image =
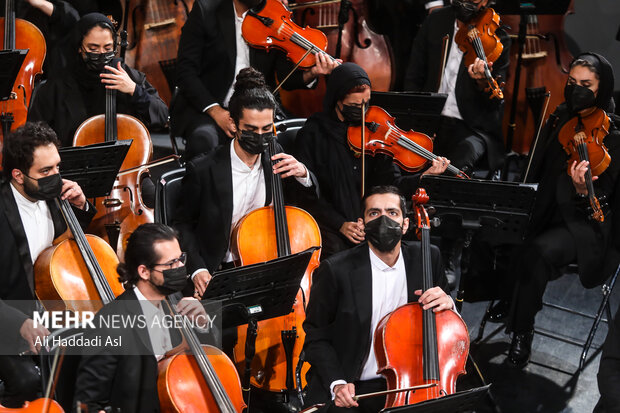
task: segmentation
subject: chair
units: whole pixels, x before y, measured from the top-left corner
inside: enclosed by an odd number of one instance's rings
[[[177,142],[177,138],[183,138],[175,136],[174,129],[172,126],[170,114],[168,117],[168,121],[169,135],[171,143],[172,148],[175,155],[179,155],[179,150]],[[173,90],[169,106],[169,113],[172,113],[174,105],[175,105],[178,99],[178,96],[180,92],[178,86],[175,86]]]
[[[294,152],[295,145],[295,141],[297,136],[298,131],[302,128],[305,123],[306,119],[302,118],[291,118],[293,119],[288,119],[275,123],[275,126],[278,133],[277,138],[285,153],[290,153]]]
[[[154,222],[170,225],[172,221],[172,215],[175,211],[180,192],[183,175],[184,177],[186,169],[183,167],[164,173],[160,178],[157,183],[155,195]]]

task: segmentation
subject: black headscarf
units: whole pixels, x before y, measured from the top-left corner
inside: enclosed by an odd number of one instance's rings
[[[327,83],[326,93],[324,98],[323,107],[324,112],[331,113],[334,109],[337,101],[341,99],[353,88],[360,85],[371,85],[370,80],[366,72],[357,64],[349,62],[345,62],[334,69],[329,76]]]
[[[614,78],[613,69],[611,65],[602,55],[591,52],[586,52],[576,56],[573,62],[578,59],[584,60],[591,64],[595,68],[598,73],[599,79],[599,84],[598,93],[595,102],[595,106],[608,112],[613,112],[615,107],[613,99],[614,83]]]

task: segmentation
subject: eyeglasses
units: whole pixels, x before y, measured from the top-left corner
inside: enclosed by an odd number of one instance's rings
[[[177,258],[165,263],[158,263],[151,266],[151,269],[154,269],[154,267],[159,266],[166,266],[170,269],[174,268],[175,264],[180,263],[181,265],[185,265],[187,258],[187,254],[186,252],[182,252],[182,254]]]

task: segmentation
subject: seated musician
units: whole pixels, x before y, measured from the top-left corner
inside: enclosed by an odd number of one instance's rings
[[[514,333],[507,360],[510,364],[521,367],[528,363],[530,356],[535,316],[542,307],[542,299],[548,282],[562,275],[562,268],[577,261],[580,280],[588,288],[601,284],[609,274],[604,270],[606,262],[605,255],[611,242],[613,219],[609,214],[602,223],[590,218],[585,177],[588,166],[587,162],[572,163],[567,175],[567,155],[558,139],[562,126],[578,115],[584,117],[598,109],[613,113],[612,93],[614,83],[613,70],[606,58],[594,53],[584,53],[573,59],[564,93],[566,101],[559,105],[547,122],[537,143],[527,181],[539,183],[537,196],[525,244],[515,252],[510,274],[505,279],[519,280],[513,296],[512,309],[507,326],[509,331]],[[606,196],[608,204],[616,185],[620,171],[620,132],[612,119],[609,132],[603,141],[611,157],[611,162],[606,170],[592,181],[596,197]],[[503,303],[491,313],[497,320],[509,305]]]
[[[300,162],[290,155],[283,153],[276,154],[273,159],[279,161],[275,167],[271,168],[271,160],[265,155],[267,135],[273,134],[273,124],[276,101],[266,85],[262,74],[251,68],[245,68],[237,75],[234,92],[231,98],[229,108],[237,131],[234,139],[211,152],[200,156],[187,163],[187,172],[183,180],[178,207],[174,222],[180,233],[182,246],[188,253],[188,270],[192,277],[197,295],[202,295],[213,271],[219,268],[232,266],[236,258],[231,248],[231,232],[244,216],[255,209],[272,204],[270,178],[272,171],[284,178],[295,177],[283,180],[285,199],[290,200],[292,195],[308,193],[315,197],[316,185],[312,173]]]
[[[0,379],[4,384],[5,391],[0,404],[6,407],[21,407],[25,401],[34,399],[41,390],[41,378],[32,355],[16,355],[23,352],[38,353],[40,346],[35,342],[50,334],[43,326],[34,327],[30,309],[35,299],[34,288],[34,263],[40,252],[52,245],[52,241],[66,231],[66,224],[53,199],[60,197],[70,202],[80,223],[84,227],[90,222],[96,210],[88,204],[81,189],[77,183],[60,178],[59,171],[60,158],[57,149],[60,144],[53,130],[41,123],[27,123],[5,137],[3,144],[2,163],[4,175],[0,188],[0,256],[3,267],[0,276],[0,326],[2,333],[0,340]],[[15,300],[22,300],[25,308],[17,310]],[[10,353],[16,344],[18,348],[15,353]],[[11,306],[3,300],[11,300]]]
[[[113,58],[117,49],[117,36],[112,22],[101,13],[90,13],[81,18],[76,25],[64,52],[67,62],[67,68],[59,73],[55,73],[36,93],[29,109],[28,119],[34,121],[43,121],[49,124],[56,132],[63,146],[71,146],[75,132],[79,125],[88,118],[106,112],[106,89],[117,90],[116,104],[118,113],[131,115],[138,118],[148,127],[161,127],[167,122],[168,110],[156,91],[146,79],[144,74]],[[110,73],[101,73],[106,69]]]
[[[366,72],[357,64],[347,62],[335,69],[328,79],[323,111],[312,115],[299,131],[295,141],[296,147],[296,156],[316,174],[321,189],[319,200],[314,199],[302,204],[317,221],[321,231],[323,247],[321,254],[323,258],[358,244],[364,240],[363,226],[357,221],[361,214],[359,202],[361,198],[361,159],[351,150],[347,141],[347,130],[349,125],[361,123],[361,105],[369,102],[371,93],[370,80]],[[412,195],[417,188],[421,174],[403,177],[388,155],[379,154],[366,157],[366,188],[377,185],[396,184],[405,194]],[[442,174],[450,163],[446,158],[439,158],[423,173],[428,174]]]
[[[234,79],[241,69],[252,66],[264,75],[271,91],[276,87],[276,77],[281,82],[294,67],[296,62],[291,62],[286,59],[285,54],[277,50],[264,51],[249,46],[242,37],[241,25],[249,9],[259,4],[259,0],[196,1],[183,28],[179,44],[177,74],[177,84],[180,92],[176,103],[171,109],[171,122],[175,136],[184,136],[187,140],[185,156],[188,160],[201,153],[206,152],[234,137],[237,132],[228,108],[233,91]],[[286,81],[282,87],[287,90],[312,87],[317,76],[330,73],[336,64],[321,54],[317,54],[317,64],[307,71],[297,70]]]
[[[368,398],[355,403],[351,396],[387,389],[385,379],[377,374],[377,362],[373,348],[374,332],[381,318],[407,302],[419,301],[425,309],[433,308],[435,312],[454,309],[454,302],[443,290],[447,284],[443,273],[439,251],[433,245],[431,252],[433,282],[436,287],[421,292],[422,277],[421,243],[401,241],[409,226],[404,199],[395,186],[372,187],[362,201],[363,218],[357,220],[364,228],[368,242],[323,260],[313,277],[312,287],[303,327],[306,333],[304,348],[307,360],[311,366],[307,376],[308,382],[306,404],[334,402],[326,411],[331,412],[362,412],[375,413],[382,409],[385,403],[385,397]]]
[[[468,174],[477,166],[484,166],[481,162],[485,159],[489,169],[496,170],[503,163],[504,149],[502,131],[503,102],[497,99],[489,99],[490,94],[484,90],[487,85],[484,75],[484,66],[482,61],[478,59],[467,68],[462,62],[463,53],[455,42],[455,35],[458,29],[477,16],[488,4],[488,0],[455,0],[450,7],[445,7],[429,14],[414,40],[404,83],[404,90],[447,93],[448,97],[444,106],[440,123],[434,142],[434,153],[448,157],[455,166]],[[503,45],[503,52],[494,64],[488,63],[494,77],[500,76],[504,81],[509,62],[510,39],[502,28],[496,31]],[[442,40],[446,34],[450,35],[449,47],[445,67],[442,73]]]
[[[160,412],[157,387],[158,363],[168,351],[181,343],[181,337],[178,330],[166,328],[166,316],[171,314],[162,301],[168,296],[179,291],[186,285],[188,276],[185,266],[186,255],[181,251],[176,233],[173,229],[163,224],[150,223],[139,226],[129,238],[122,263],[118,267],[120,278],[125,285],[126,291],[98,312],[96,317],[105,317],[117,315],[134,316],[143,316],[145,328],[138,327],[129,329],[109,328],[102,335],[100,330],[94,330],[94,334],[100,335],[103,342],[109,337],[122,337],[119,347],[107,346],[103,349],[85,350],[77,374],[74,406],[79,402],[85,404],[89,411],[97,412],[106,408],[118,409],[122,412]],[[205,327],[206,314],[203,306],[195,298],[185,297],[177,305],[178,313],[196,321],[196,326]],[[104,325],[95,321],[94,326]]]

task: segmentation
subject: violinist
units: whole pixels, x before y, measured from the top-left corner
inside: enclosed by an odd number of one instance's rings
[[[562,267],[577,261],[580,280],[584,286],[591,288],[602,283],[608,275],[606,269],[606,253],[612,241],[612,222],[616,218],[607,213],[603,222],[592,219],[588,210],[586,178],[587,162],[571,162],[567,173],[567,154],[558,139],[564,125],[577,116],[584,118],[598,109],[613,113],[614,70],[603,56],[593,53],[584,53],[573,59],[564,92],[565,102],[558,106],[545,125],[532,156],[531,167],[527,176],[527,182],[538,182],[538,192],[529,227],[528,236],[523,246],[515,252],[510,273],[505,279],[518,280],[513,296],[512,307],[507,326],[513,337],[507,360],[512,365],[522,367],[528,363],[530,357],[535,315],[542,307],[542,299],[548,282],[560,276]],[[608,204],[617,182],[620,171],[620,132],[612,120],[609,127],[609,134],[602,140],[611,157],[611,162],[605,171],[592,179],[596,197],[606,196]],[[506,315],[508,304],[504,301],[490,313],[494,319],[499,319]]]
[[[57,149],[60,144],[53,130],[41,123],[27,123],[4,138],[3,163],[4,178],[0,186],[0,257],[3,267],[0,278],[0,327],[3,333],[0,338],[1,353],[0,358],[0,377],[5,387],[5,392],[1,405],[8,407],[21,407],[26,400],[33,400],[41,389],[41,380],[34,358],[30,355],[17,355],[21,353],[37,354],[41,347],[35,342],[50,333],[42,326],[35,327],[30,315],[35,308],[34,279],[33,264],[40,252],[52,245],[52,241],[66,231],[66,225],[58,208],[54,202],[54,198],[68,199],[81,225],[85,228],[95,214],[94,206],[88,204],[81,189],[77,183],[61,178],[59,174],[60,157]],[[20,300],[24,308],[15,308],[16,300]],[[3,300],[12,300],[10,305]]]
[[[213,272],[221,267],[232,267],[236,258],[231,248],[231,234],[237,223],[249,212],[272,203],[270,173],[282,174],[283,181],[285,198],[290,205],[291,196],[300,193],[316,197],[316,181],[310,170],[292,156],[281,152],[276,154],[272,160],[280,160],[275,167],[271,168],[271,161],[266,155],[267,135],[272,134],[276,101],[266,85],[263,75],[254,69],[245,67],[237,76],[233,94],[230,101],[229,108],[236,130],[234,139],[211,152],[200,156],[187,163],[187,173],[183,179],[179,202],[174,222],[181,235],[181,244],[188,253],[188,271],[191,275],[195,287],[192,293],[201,297]]]
[[[324,260],[314,274],[310,297],[303,326],[306,333],[304,348],[307,361],[312,365],[307,375],[308,381],[306,403],[312,404],[334,402],[326,412],[358,412],[375,413],[382,409],[385,403],[385,397],[368,398],[355,403],[353,396],[387,389],[385,379],[377,373],[377,361],[373,350],[374,332],[381,318],[405,303],[418,301],[426,309],[433,308],[435,312],[454,309],[454,303],[444,290],[447,284],[442,268],[439,250],[435,246],[431,246],[432,277],[435,286],[422,293],[422,266],[421,243],[401,241],[409,226],[405,201],[398,189],[390,185],[370,188],[362,202],[362,218],[358,218],[359,225],[363,227],[368,241]]]
[[[418,33],[414,41],[404,84],[404,90],[447,93],[448,97],[442,111],[440,125],[434,141],[434,150],[436,154],[449,158],[455,166],[469,175],[474,167],[487,165],[490,170],[496,170],[503,163],[504,149],[501,128],[502,124],[503,104],[499,99],[489,99],[490,94],[484,90],[486,86],[483,61],[476,59],[475,63],[466,68],[462,62],[463,53],[454,40],[458,29],[474,19],[488,5],[488,0],[455,0],[450,7],[441,8],[429,14]],[[503,45],[503,52],[494,64],[488,63],[494,77],[501,76],[504,80],[509,62],[510,41],[508,36],[501,28],[495,32]],[[449,36],[448,48],[445,69],[442,66],[442,42],[445,35]]]
[[[180,92],[176,104],[172,107],[171,121],[175,136],[183,136],[187,139],[186,156],[188,160],[197,155],[208,151],[234,137],[236,130],[228,108],[230,99],[234,90],[234,79],[241,69],[252,66],[264,75],[271,91],[276,87],[276,76],[281,82],[294,67],[295,63],[288,61],[284,53],[277,51],[268,51],[251,48],[242,37],[241,28],[244,19],[249,9],[258,5],[262,0],[197,0],[182,30],[178,51],[177,84]],[[285,90],[302,89],[315,86],[317,76],[330,73],[337,64],[322,54],[317,54],[317,64],[307,71],[296,70],[282,86]]]
[[[371,93],[371,84],[368,75],[361,67],[354,63],[347,62],[334,69],[328,80],[322,111],[311,116],[300,130],[295,141],[296,147],[296,156],[316,174],[321,189],[319,198],[303,200],[303,205],[318,222],[322,237],[322,258],[358,244],[364,240],[363,227],[357,222],[361,215],[359,200],[361,196],[361,159],[350,149],[347,139],[348,126],[360,124],[362,105],[368,106]],[[399,186],[404,193],[413,194],[417,188],[421,174],[403,177],[388,155],[378,154],[374,157],[366,156],[366,187],[393,184]],[[447,158],[439,158],[423,173],[432,174],[442,174],[450,163]]]
[[[28,116],[29,120],[46,122],[55,130],[63,146],[71,146],[75,132],[79,125],[89,117],[105,113],[105,88],[117,90],[117,111],[137,117],[149,128],[161,127],[167,122],[168,110],[156,91],[146,79],[144,74],[114,59],[118,44],[116,32],[111,21],[101,13],[90,13],[81,18],[74,28],[63,52],[67,62],[67,69],[56,73],[44,84],[40,88],[32,101]]]
[[[123,314],[127,320],[145,320],[135,328],[114,328],[93,330],[93,334],[100,335],[103,341],[108,337],[122,337],[120,346],[106,346],[92,350],[85,349],[78,370],[74,406],[79,402],[86,404],[88,411],[96,412],[107,408],[118,409],[122,412],[156,412],[160,410],[157,388],[158,367],[157,363],[165,354],[182,341],[178,330],[166,328],[166,316],[170,314],[163,302],[168,295],[178,292],[186,285],[188,276],[185,266],[186,254],[181,251],[176,233],[172,228],[158,223],[141,224],[129,237],[123,263],[119,264],[118,270],[121,280],[126,285],[126,291],[99,311],[96,317],[101,318]],[[178,313],[192,319],[198,328],[206,332],[207,321],[205,309],[196,299],[184,297],[177,306]],[[95,322],[96,327],[104,324]]]

